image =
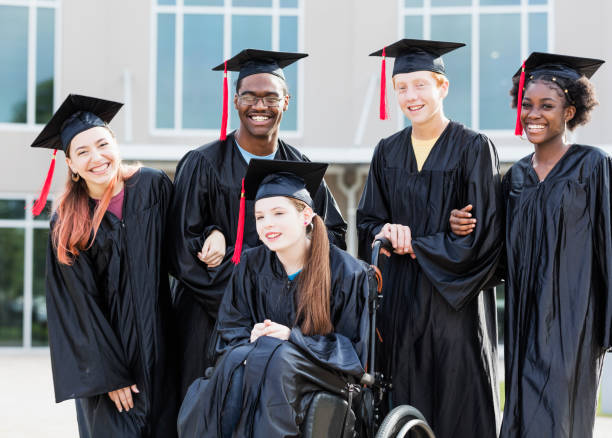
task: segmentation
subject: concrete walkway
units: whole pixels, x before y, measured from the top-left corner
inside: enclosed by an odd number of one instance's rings
[[[56,405],[54,401],[50,362],[48,350],[43,350],[28,352],[15,351],[17,352],[0,351],[0,438],[63,438],[78,437],[74,401],[67,401]],[[598,417],[596,420],[594,438],[612,438],[612,417]]]

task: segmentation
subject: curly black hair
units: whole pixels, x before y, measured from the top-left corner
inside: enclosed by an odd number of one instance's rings
[[[565,92],[557,81],[553,81],[551,75],[542,75],[526,83],[525,89],[532,83],[540,82],[547,85],[558,93],[560,97],[564,97],[566,107],[571,105],[575,106],[576,110],[574,117],[567,122],[567,128],[572,132],[577,126],[586,124],[590,119],[590,114],[594,107],[599,104],[596,96],[594,87],[590,81],[584,76],[576,80],[570,80],[564,79],[567,83],[567,92]],[[512,99],[511,107],[516,109],[518,102],[518,96],[519,76],[513,79],[513,86],[510,92]],[[570,100],[570,96],[573,101]]]

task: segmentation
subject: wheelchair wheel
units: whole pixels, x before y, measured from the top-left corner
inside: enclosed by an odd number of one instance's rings
[[[376,434],[376,438],[406,438],[410,437],[419,438],[436,438],[433,432],[423,416],[416,408],[408,405],[403,405],[395,408],[386,416]]]

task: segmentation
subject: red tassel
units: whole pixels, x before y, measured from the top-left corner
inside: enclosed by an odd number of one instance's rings
[[[515,130],[515,135],[522,136],[523,130],[522,124],[520,119],[521,117],[523,90],[525,82],[525,60],[522,65],[522,68],[519,83],[518,89],[517,110],[517,116]]]
[[[226,140],[226,136],[228,119],[228,90],[227,67],[227,61],[224,61],[224,69],[223,92],[223,108],[221,128],[220,136],[220,140]]]
[[[242,182],[241,195],[239,211],[239,216],[237,230],[237,234],[232,261],[236,265],[240,263],[241,252],[242,248],[244,231],[245,215],[245,198],[244,181],[243,177]]]
[[[382,60],[381,75],[380,82],[381,80],[380,91],[380,105],[379,112],[380,120],[384,120],[388,119],[387,105],[386,96],[386,55],[385,48],[383,48],[382,55]]]
[[[47,199],[51,184],[54,172],[56,159],[57,149],[54,149],[53,155],[46,179],[44,183],[43,187],[39,196],[32,208],[32,212],[34,216],[38,216],[45,208]]]

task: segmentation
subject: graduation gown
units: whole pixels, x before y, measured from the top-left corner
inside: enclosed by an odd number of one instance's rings
[[[296,307],[297,279],[290,281],[275,253],[263,246],[246,251],[229,284],[219,312],[218,327],[220,337],[218,352],[224,354],[210,380],[199,379],[194,382],[182,405],[179,417],[179,437],[253,437],[270,438],[299,436],[300,426],[314,393],[323,389],[340,394],[349,381],[358,382],[363,373],[367,352],[369,317],[367,304],[370,276],[369,267],[331,244],[330,252],[331,282],[331,300],[330,311],[334,332],[325,336],[305,336],[294,323]],[[268,319],[292,328],[289,340],[284,341],[264,336],[253,343],[249,342],[253,325]]]
[[[107,211],[90,248],[80,253],[71,266],[60,264],[50,239],[47,251],[46,284],[49,342],[56,402],[75,398],[79,407],[79,428],[83,437],[176,437],[175,423],[178,407],[172,359],[175,355],[167,348],[171,333],[171,303],[167,272],[162,251],[166,212],[170,201],[172,184],[168,177],[160,171],[142,168],[125,182],[122,221]],[[140,394],[133,394],[135,408],[119,413],[107,392],[137,384]]]
[[[377,325],[384,341],[378,351],[386,375],[392,377],[393,389],[391,393],[392,405],[409,404],[422,411],[438,438],[465,436],[493,437],[497,434],[499,419],[496,360],[496,307],[494,291],[479,292],[494,273],[501,250],[503,220],[500,182],[496,150],[488,138],[451,121],[438,139],[419,173],[411,142],[411,127],[380,141],[376,148],[357,214],[360,257],[369,259],[373,239],[385,223],[408,225],[411,229],[415,260],[408,255],[392,255],[383,272],[383,299]],[[463,237],[452,235],[449,226],[450,210],[473,204],[473,214],[479,221],[474,233]]]
[[[235,144],[234,133],[230,133],[225,141],[216,141],[198,148],[185,155],[177,166],[168,232],[168,249],[170,253],[171,273],[176,279],[172,284],[173,299],[178,323],[181,372],[181,398],[193,380],[203,375],[213,355],[214,343],[213,329],[223,293],[233,270],[232,258],[238,222],[241,187],[241,181],[246,172],[247,164]],[[346,248],[344,240],[346,226],[335,200],[323,181],[313,199],[315,212],[325,221],[331,242],[342,248]],[[209,233],[216,229],[224,234],[226,245],[226,255],[220,266],[210,269],[196,257]],[[246,202],[243,249],[260,245],[256,230],[252,200]],[[275,160],[310,161],[296,149],[279,139]]]
[[[612,159],[597,148],[572,144],[541,183],[531,164],[531,155],[517,162],[505,176],[503,186],[506,205],[506,244],[507,264],[505,336],[506,396],[501,437],[592,437],[598,387],[605,351],[612,347],[612,250],[611,187]]]

